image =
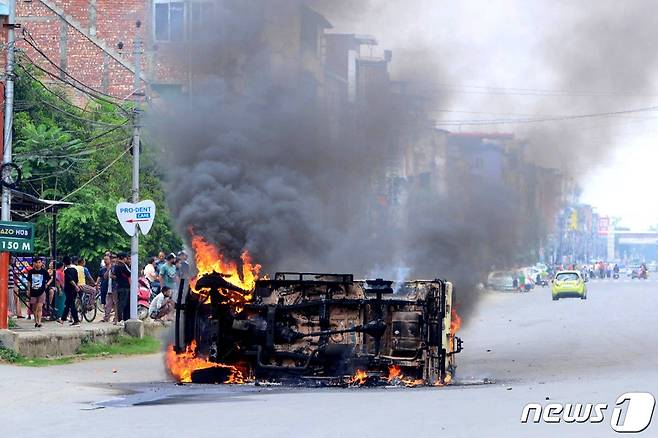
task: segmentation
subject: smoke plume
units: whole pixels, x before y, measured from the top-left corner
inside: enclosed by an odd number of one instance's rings
[[[476,285],[493,266],[511,266],[524,248],[524,236],[538,237],[544,230],[517,210],[522,194],[503,186],[465,177],[444,163],[445,175],[425,181],[419,176],[403,175],[404,161],[428,151],[416,149],[417,133],[435,129],[430,112],[436,105],[433,93],[423,93],[451,76],[438,60],[440,48],[422,45],[396,47],[393,56],[411,60],[396,70],[397,87],[412,83],[417,92],[393,92],[392,87],[364,97],[363,104],[332,108],[322,96],[323,92],[310,73],[314,64],[302,71],[299,41],[300,9],[310,7],[322,12],[328,20],[348,20],[354,26],[374,12],[373,2],[314,0],[228,0],[216,2],[219,7],[213,22],[205,29],[200,39],[177,55],[188,62],[193,98],[170,100],[151,121],[154,134],[166,148],[168,202],[180,232],[188,239],[190,228],[218,246],[230,258],[237,261],[241,252],[247,249],[266,272],[285,271],[350,272],[358,276],[379,276],[395,279],[401,271],[414,278],[447,278],[454,281],[460,297],[461,312],[468,314],[477,300]],[[570,33],[563,35],[564,28],[547,38],[543,53],[555,72],[557,87],[617,89],[622,76],[643,91],[651,80],[645,73],[647,61],[630,54],[623,42],[644,40],[643,45],[649,47],[658,26],[628,29],[629,19],[655,20],[654,14],[644,14],[635,3],[617,15],[609,1],[601,16],[585,17],[580,9]],[[532,125],[525,157],[541,164],[555,165],[556,158],[573,153],[575,169],[592,150],[582,145],[583,135]],[[573,110],[590,111],[606,107],[602,102],[610,97],[596,95]],[[441,105],[448,105],[456,96],[442,95]],[[427,160],[436,168],[444,158],[437,157]],[[592,69],[613,64],[615,69],[604,72]]]

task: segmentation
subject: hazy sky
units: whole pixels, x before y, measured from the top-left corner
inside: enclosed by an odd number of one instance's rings
[[[330,17],[337,31],[371,34],[379,40],[380,47],[394,49],[393,70],[403,76],[410,71],[432,78],[439,105],[437,117],[446,120],[502,120],[598,113],[648,107],[658,104],[658,92],[655,88],[654,42],[658,39],[658,2],[634,0],[617,1],[497,0],[374,0],[369,3],[354,1],[355,8]],[[537,123],[509,123],[490,125],[453,125],[446,128],[453,131],[506,132],[552,139],[544,146],[547,156],[559,155],[559,160],[576,163],[575,168],[583,189],[582,201],[593,204],[600,213],[623,217],[623,224],[639,229],[658,224],[658,203],[652,201],[652,187],[658,185],[658,150],[653,139],[658,131],[658,111],[644,111],[632,114]],[[552,143],[562,143],[562,149],[552,150]]]

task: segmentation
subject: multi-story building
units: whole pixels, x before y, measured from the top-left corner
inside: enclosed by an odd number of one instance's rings
[[[332,26],[325,18],[298,1],[274,0],[244,4],[237,2],[236,7],[251,8],[247,15],[254,21],[223,26],[216,21],[226,17],[217,13],[222,2],[199,0],[18,0],[15,20],[22,27],[17,32],[17,45],[24,54],[20,62],[33,62],[53,74],[70,80],[75,80],[95,90],[120,98],[129,97],[134,90],[135,60],[135,40],[141,37],[142,77],[149,85],[153,94],[190,92],[196,83],[226,67],[227,59],[218,55],[217,50],[232,51],[231,43],[241,38],[231,38],[228,30],[250,32],[249,26],[259,27],[253,41],[259,45],[258,54],[267,53],[270,61],[267,73],[277,83],[290,82],[291,73],[300,73],[299,81],[289,85],[305,87],[321,97],[324,78],[324,30]],[[234,57],[228,57],[232,61],[241,62]]]

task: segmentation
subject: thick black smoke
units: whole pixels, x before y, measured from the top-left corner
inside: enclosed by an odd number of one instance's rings
[[[350,272],[359,277],[376,276],[398,279],[400,273],[412,278],[449,278],[456,283],[463,313],[468,313],[476,301],[475,285],[492,266],[509,264],[520,248],[519,230],[523,223],[515,208],[519,195],[504,188],[476,181],[460,180],[460,174],[439,175],[445,190],[437,190],[438,180],[427,183],[399,175],[403,156],[417,156],[414,143],[422,132],[435,129],[426,111],[433,103],[417,92],[403,93],[383,89],[366,97],[362,105],[346,106],[337,111],[324,105],[318,90],[300,68],[298,41],[299,11],[310,3],[299,0],[222,0],[216,22],[179,58],[191,60],[189,68],[195,80],[191,98],[168,101],[165,110],[150,119],[154,134],[166,147],[168,203],[181,233],[188,239],[190,229],[220,247],[229,258],[237,261],[245,249],[270,273],[279,270]],[[406,69],[402,80],[415,82],[417,91],[429,86],[422,65]],[[351,2],[313,2],[344,13]]]

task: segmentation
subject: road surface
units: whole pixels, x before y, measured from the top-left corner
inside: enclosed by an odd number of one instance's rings
[[[159,436],[202,437],[500,437],[590,437],[621,436],[610,428],[610,417],[618,395],[634,391],[658,393],[658,321],[655,308],[658,303],[658,281],[623,281],[603,280],[589,282],[588,300],[568,299],[552,302],[548,287],[525,294],[486,293],[476,314],[461,332],[466,347],[459,359],[459,384],[444,388],[310,389],[287,389],[278,387],[174,385],[168,382],[160,354],[135,358],[87,361],[71,365],[42,368],[0,366],[0,427],[14,436],[28,437],[67,432],[86,437]],[[520,424],[523,406],[528,403],[608,403],[605,420],[598,424]],[[658,437],[658,425],[653,424],[638,436]],[[488,378],[495,383],[483,384]]]

